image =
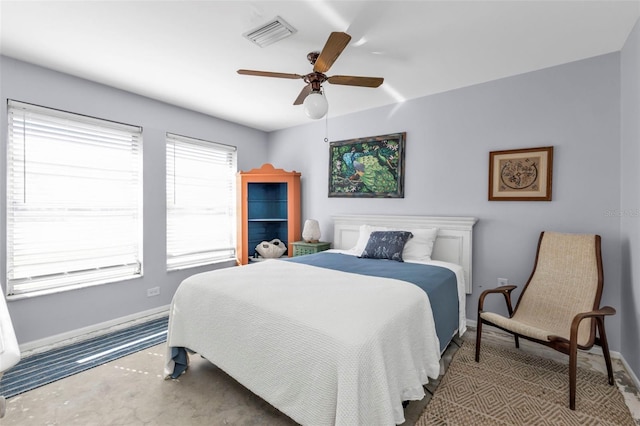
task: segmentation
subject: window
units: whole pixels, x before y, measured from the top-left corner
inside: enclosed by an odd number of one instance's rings
[[[198,266],[235,258],[235,203],[236,147],[229,146],[168,133],[166,138],[167,182],[167,266],[168,270]]]
[[[141,128],[9,100],[8,106],[7,208],[7,293],[11,295],[30,294],[74,288],[142,276],[141,219]]]

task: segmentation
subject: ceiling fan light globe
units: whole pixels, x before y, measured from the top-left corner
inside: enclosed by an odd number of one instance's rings
[[[328,110],[328,103],[324,95],[320,92],[311,92],[305,99],[303,103],[304,109],[307,116],[312,119],[319,119],[325,116]]]

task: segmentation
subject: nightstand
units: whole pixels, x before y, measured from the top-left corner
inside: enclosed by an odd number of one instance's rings
[[[293,256],[298,256],[317,253],[330,249],[330,242],[326,242],[308,243],[304,241],[300,241],[292,243],[293,249]]]

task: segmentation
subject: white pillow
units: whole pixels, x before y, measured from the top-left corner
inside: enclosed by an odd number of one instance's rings
[[[361,255],[367,244],[371,233],[375,231],[398,231],[402,230],[412,232],[413,238],[409,239],[405,245],[402,256],[404,260],[427,261],[431,261],[431,255],[438,230],[437,228],[411,229],[403,229],[366,225],[361,225],[359,231],[359,237],[357,243],[350,251],[359,256]]]
[[[392,229],[385,227],[375,226],[365,225],[361,225],[359,231],[359,237],[355,247],[349,250],[360,256],[366,247],[368,241],[372,232],[377,231],[387,231]]]
[[[404,246],[403,255],[402,254],[404,260],[426,261],[430,261],[434,244],[437,237],[438,229],[436,228],[428,228],[424,229],[408,229],[413,234],[413,238],[410,238]]]

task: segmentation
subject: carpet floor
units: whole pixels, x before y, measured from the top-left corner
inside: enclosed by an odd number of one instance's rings
[[[609,386],[606,374],[579,367],[577,373],[576,411],[568,408],[569,390],[567,364],[544,358],[513,348],[500,347],[483,343],[479,363],[475,362],[475,343],[466,340],[454,356],[450,366],[423,414],[416,424],[420,426],[433,425],[603,425],[636,425],[621,393],[615,385]]]
[[[207,426],[230,425],[259,426],[294,426],[295,422],[245,388],[214,365],[199,356],[192,356],[189,370],[177,380],[164,380],[163,368],[166,344],[162,343],[12,397],[7,400],[7,412],[0,425],[5,426],[75,425],[88,426]],[[613,360],[617,385],[624,384],[628,390],[624,394],[640,426],[640,397],[619,360]],[[402,426],[410,426],[416,424],[430,398],[429,394],[421,401],[412,401],[405,410],[406,421]],[[581,354],[579,362],[594,371],[599,371],[603,364],[601,355]],[[508,348],[513,346],[513,341],[501,334],[486,332],[486,343]],[[452,343],[443,356],[443,369],[449,372],[448,367],[459,346]],[[528,346],[522,341],[523,352],[538,355],[535,351],[548,349],[540,345]],[[440,382],[447,377],[447,373],[426,386],[430,392],[437,391]],[[463,349],[475,336],[475,331],[471,328],[460,341],[464,340]],[[538,413],[532,412],[527,424],[550,424],[535,420]],[[541,352],[543,357],[553,357],[558,352]],[[423,424],[449,424],[436,422]],[[562,362],[567,359],[557,358]]]
[[[26,357],[20,360],[18,364],[7,371],[0,380],[0,395],[8,398],[81,372],[150,347],[166,341],[168,322],[168,317],[163,317],[107,334]]]

